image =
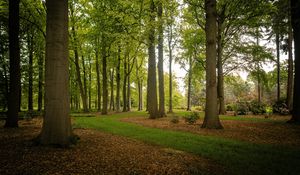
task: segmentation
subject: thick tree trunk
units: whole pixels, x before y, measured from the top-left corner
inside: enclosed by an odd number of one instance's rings
[[[96,51],[96,71],[97,87],[97,111],[101,111],[101,92],[100,79],[100,75],[99,60],[99,56],[97,48]]]
[[[116,70],[116,111],[119,112],[120,112],[121,107],[120,106],[120,83],[121,79],[120,72],[121,56],[121,50],[119,45],[118,50],[118,60]]]
[[[276,62],[277,68],[277,101],[281,100],[280,99],[280,50],[279,46],[280,48],[279,41],[279,35],[280,34],[276,33],[276,46],[277,58]]]
[[[46,0],[47,14],[46,41],[46,59],[45,82],[45,113],[42,131],[40,137],[40,143],[44,145],[54,145],[67,146],[71,144],[72,140],[72,135],[71,122],[69,114],[70,113],[69,98],[69,86],[68,88],[69,73],[68,34],[68,0]]]
[[[107,45],[103,44],[102,49],[102,79],[103,83],[102,81],[103,87],[102,91],[103,97],[102,105],[102,110],[101,114],[106,115],[108,111],[107,112],[108,102],[108,96],[107,79],[107,59],[106,50],[106,46]]]
[[[287,96],[286,103],[288,107],[288,108],[291,112],[293,108],[293,93],[294,75],[294,67],[293,62],[294,64],[293,58],[292,47],[293,37],[293,33],[291,24],[291,20],[289,16],[288,36],[288,74],[287,91]]]
[[[191,111],[191,88],[192,72],[192,57],[190,57],[189,60],[189,64],[188,79],[188,90],[187,105],[187,111]]]
[[[10,68],[9,66],[10,77],[8,101],[8,108],[7,117],[5,125],[5,127],[18,127],[18,114],[20,107],[20,94],[21,89],[20,74],[20,57],[19,36],[19,0],[9,0],[9,52]]]
[[[33,36],[30,34],[28,34],[28,44],[29,58],[29,62],[28,66],[29,64],[28,75],[28,110],[29,112],[33,111]]]
[[[294,40],[295,60],[295,75],[294,84],[293,103],[293,108],[292,117],[289,122],[292,123],[300,123],[300,90],[299,92],[300,86],[300,20],[299,22],[300,16],[300,1],[296,0],[291,0],[291,19],[293,31]]]
[[[165,98],[164,83],[164,79],[163,60],[163,39],[164,41],[163,32],[163,21],[162,16],[163,10],[162,3],[163,2],[159,1],[158,6],[158,18],[159,22],[158,31],[158,70],[159,88],[159,108],[158,112],[159,117],[164,117],[166,116],[165,111]]]
[[[44,60],[44,56],[43,58],[42,54],[39,55],[38,64],[39,71],[38,80],[38,111],[42,111],[43,101],[43,78],[44,80],[43,75]]]
[[[158,117],[157,98],[157,92],[156,73],[156,69],[155,50],[155,45],[154,47],[155,39],[155,31],[153,26],[155,21],[155,16],[154,14],[155,10],[155,6],[153,0],[151,0],[150,5],[150,12],[151,12],[150,16],[150,20],[149,22],[151,26],[149,30],[148,43],[148,72],[147,97],[147,101],[148,101],[147,105],[150,116],[148,116],[152,119],[154,119]]]
[[[216,71],[216,34],[217,30],[216,25],[216,0],[205,0],[206,22],[205,28],[206,38],[206,101],[205,114],[204,121],[202,125],[202,128],[210,128],[219,129],[223,128],[220,122],[217,109],[218,104],[217,103],[217,94]]]

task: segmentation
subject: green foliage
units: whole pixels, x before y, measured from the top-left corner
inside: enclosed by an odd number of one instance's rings
[[[196,122],[200,117],[199,113],[197,112],[193,112],[189,114],[188,114],[185,116],[184,117],[186,123],[192,124],[196,123]]]
[[[242,102],[237,102],[235,108],[234,106],[235,110],[235,113],[238,115],[246,115],[249,111],[248,103],[244,101],[240,101]]]
[[[251,101],[249,105],[249,109],[254,115],[261,114],[265,114],[266,112],[266,104],[262,103],[264,102],[259,102],[255,100],[254,100],[252,101]]]
[[[281,115],[285,115],[289,114],[289,110],[287,104],[286,106],[286,102],[285,99],[280,99],[280,100],[275,102],[272,106],[273,113],[279,114]]]

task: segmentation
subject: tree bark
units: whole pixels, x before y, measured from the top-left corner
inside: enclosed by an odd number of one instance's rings
[[[84,112],[88,112],[88,104],[89,106],[88,101],[88,100],[87,96],[88,98],[87,87],[87,79],[86,72],[85,59],[83,55],[83,52],[81,58],[82,63],[83,79],[83,88],[85,96],[84,102],[85,100],[86,104],[86,110],[84,107]]]
[[[89,55],[89,79],[88,77],[89,81],[89,85],[88,96],[89,104],[88,102],[89,106],[89,110],[91,110],[92,106],[92,97],[91,93],[92,87],[92,67],[91,62],[91,58]]]
[[[187,111],[191,111],[191,88],[192,72],[192,57],[189,57],[189,64],[188,79],[188,90],[187,105]]]
[[[118,50],[118,60],[116,70],[116,111],[119,112],[120,112],[120,107],[121,109],[120,104],[120,83],[121,79],[120,72],[121,56],[121,50],[119,45]]]
[[[163,10],[162,3],[163,2],[159,1],[158,6],[158,18],[159,22],[158,31],[158,70],[159,88],[159,108],[158,113],[159,117],[164,117],[166,116],[165,111],[165,98],[164,83],[164,79],[163,60],[163,42],[164,38],[163,33],[163,21],[162,16]]]
[[[107,80],[107,62],[106,47],[105,42],[102,47],[102,53],[101,51],[102,57],[102,79],[103,83],[102,81],[103,87],[102,92],[103,96],[102,101],[103,99],[102,103],[103,107],[102,105],[102,110],[101,114],[106,115],[108,111],[107,112],[108,102],[108,97]],[[101,40],[104,41],[104,39]]]
[[[97,111],[101,111],[101,92],[100,79],[100,75],[99,60],[99,54],[97,48],[95,54],[96,58],[96,71],[97,87]]]
[[[158,117],[157,100],[157,92],[156,73],[156,67],[155,52],[155,48],[154,44],[155,40],[155,31],[153,26],[155,21],[155,17],[154,12],[155,14],[155,7],[154,2],[155,1],[151,0],[150,5],[150,18],[149,22],[151,26],[149,30],[148,43],[148,72],[147,97],[147,107],[150,114],[150,119],[154,119]]]
[[[169,111],[167,112],[172,113],[173,113],[172,98],[172,94],[173,96],[172,91],[173,90],[172,87],[172,61],[173,61],[172,44],[171,46],[173,32],[172,29],[172,27],[170,27],[170,31],[168,32],[170,32],[168,40],[170,41],[168,41],[169,55]]]
[[[28,75],[28,110],[29,112],[33,111],[33,38],[32,34],[29,34],[31,32],[28,32],[28,43],[29,58],[29,62],[28,66],[29,64]]]
[[[291,19],[293,31],[294,41],[295,61],[295,71],[294,84],[293,103],[293,107],[292,118],[288,121],[291,123],[300,123],[300,90],[299,92],[300,86],[300,20],[299,22],[300,16],[300,1],[296,0],[291,0]]]
[[[19,30],[20,26],[19,21],[19,0],[9,0],[9,55],[10,65],[9,69],[10,77],[8,101],[8,107],[7,118],[5,123],[5,127],[18,127],[18,114],[20,107],[20,100],[21,102],[20,93],[21,89],[20,74],[20,57],[19,34]]]
[[[72,138],[71,120],[69,115],[70,111],[69,100],[69,88],[68,84],[69,76],[69,64],[68,60],[69,55],[68,48],[68,0],[46,0],[47,14],[46,39],[46,59],[45,82],[45,113],[42,131],[40,137],[40,143],[44,145],[55,145],[66,146],[70,145],[73,139]]]
[[[291,21],[291,17],[289,14],[288,29],[288,74],[287,91],[287,96],[286,103],[290,112],[291,111],[293,110],[293,93],[294,75],[294,67],[293,62],[294,64],[293,57],[292,49],[293,37],[293,33]]]
[[[130,68],[129,59],[128,57],[127,67],[128,71],[127,69],[127,111],[131,111],[131,92],[130,77]]]
[[[277,101],[281,100],[280,99],[280,50],[279,46],[280,48],[279,41],[280,43],[279,39],[279,35],[280,34],[276,33],[276,46],[277,58],[276,62],[277,68]]]
[[[216,34],[217,30],[216,25],[216,0],[205,0],[206,22],[205,28],[206,38],[206,101],[205,114],[204,121],[202,125],[202,128],[218,129],[222,129],[223,128],[220,122],[217,110],[217,94],[216,71]]]
[[[39,74],[38,77],[39,81],[38,79],[38,111],[42,111],[43,103],[43,78],[44,80],[43,75],[44,59],[43,55],[41,54],[43,53],[40,53],[38,61]]]
[[[127,86],[126,88],[127,78],[127,56],[125,53],[125,56],[123,60],[124,70],[123,77],[124,75],[123,84],[123,112],[126,112],[127,110],[127,95],[126,90]]]
[[[114,111],[115,110],[114,99],[114,70],[113,68],[110,72],[110,85],[111,89],[109,90],[111,90],[110,99],[110,105],[109,109]]]

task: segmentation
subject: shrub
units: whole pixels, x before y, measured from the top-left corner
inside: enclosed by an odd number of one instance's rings
[[[193,124],[197,121],[200,117],[198,112],[192,112],[192,113],[185,116],[184,118],[186,123]]]
[[[172,116],[171,120],[170,121],[170,122],[175,124],[179,123],[179,117],[177,116]]]
[[[235,105],[236,104],[227,104],[226,107],[226,111],[234,111]]]
[[[246,102],[237,102],[235,106],[232,107],[235,108],[235,113],[238,115],[246,115],[249,111],[248,103]]]
[[[276,103],[272,105],[273,114],[274,113],[282,115],[286,115],[290,113],[290,112],[287,105],[286,106],[285,99],[280,99],[279,101],[275,102]]]
[[[254,115],[261,114],[265,114],[266,112],[266,104],[265,104],[261,102],[255,101],[251,101],[249,109]]]

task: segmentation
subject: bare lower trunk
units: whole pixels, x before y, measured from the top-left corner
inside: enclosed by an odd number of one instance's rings
[[[192,72],[192,57],[190,57],[189,60],[189,64],[188,79],[188,90],[187,105],[187,111],[191,111],[191,88]]]
[[[18,127],[18,114],[20,107],[20,94],[21,89],[20,74],[20,58],[19,35],[19,0],[9,0],[9,55],[10,65],[9,69],[10,77],[8,101],[8,107],[7,118],[5,123],[5,127]]]
[[[39,78],[38,85],[38,111],[41,111],[42,110],[43,102],[43,73],[44,59],[43,61],[44,57],[41,55],[43,54],[40,54],[38,62],[39,67],[39,71],[38,80]]]
[[[28,110],[30,113],[33,109],[33,38],[29,33],[28,35],[28,45],[29,57],[29,61],[28,78]]]
[[[99,65],[100,67],[99,62],[99,54],[97,49],[96,52],[96,70],[97,86],[97,111],[101,111],[101,93],[100,78],[100,70]]]
[[[114,111],[115,110],[114,99],[114,82],[113,84],[114,80],[114,69],[110,71],[110,85],[111,89],[109,90],[111,90],[110,99],[110,105],[109,109]]]
[[[222,14],[219,19],[218,25],[217,40],[217,72],[218,74],[217,79],[218,77],[217,86],[217,90],[219,106],[219,114],[225,114],[226,112],[225,108],[224,95],[224,76],[223,69],[222,54],[223,50],[222,41],[222,30],[221,28],[223,23],[223,19]]]
[[[130,68],[129,62],[128,60],[128,69],[127,84],[127,111],[131,111],[131,92],[130,79],[129,66]]]
[[[72,138],[71,122],[69,114],[70,112],[69,99],[69,88],[68,84],[69,80],[68,45],[68,0],[53,0],[51,1],[46,1],[47,10],[46,45],[46,59],[45,82],[45,113],[42,131],[40,137],[40,143],[44,145],[57,145],[66,146],[72,143]]]
[[[127,95],[126,90],[127,86],[126,88],[127,80],[127,61],[126,54],[123,61],[124,61],[124,71],[123,75],[124,73],[123,77],[124,75],[123,84],[123,112],[126,112],[127,110]]]
[[[293,62],[294,64],[293,58],[292,47],[293,37],[293,33],[290,18],[289,19],[289,25],[288,30],[289,28],[288,39],[288,74],[287,91],[287,98],[286,102],[289,109],[291,112],[293,109],[293,93],[294,75],[294,67]]]
[[[280,50],[279,46],[280,48],[279,41],[279,35],[280,34],[276,33],[276,44],[277,60],[276,62],[277,66],[277,101],[281,100],[280,99]]]
[[[210,128],[219,129],[223,128],[220,122],[217,110],[217,94],[216,71],[216,28],[216,0],[205,0],[206,20],[205,32],[206,34],[206,101],[205,114],[204,121],[202,125],[202,128]]]
[[[108,97],[107,80],[107,61],[106,48],[105,43],[102,47],[102,75],[103,87],[102,92],[103,96],[102,100],[103,98],[102,105],[103,105],[102,108],[101,114],[106,115],[107,113],[108,101]]]
[[[167,112],[171,113],[173,112],[172,99],[172,77],[173,79],[172,74],[172,49],[171,42],[170,40],[168,46],[169,44],[169,111]]]
[[[119,112],[121,107],[120,106],[120,80],[121,82],[120,71],[121,57],[120,53],[121,55],[121,50],[119,45],[118,50],[118,61],[116,71],[116,111]]]

